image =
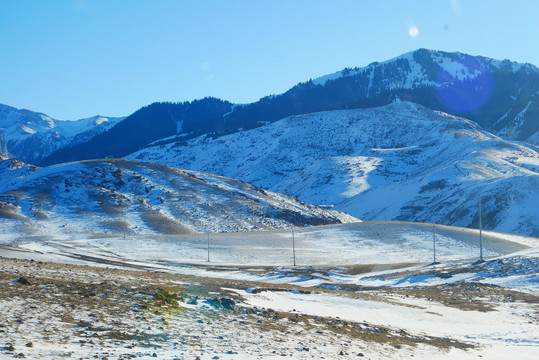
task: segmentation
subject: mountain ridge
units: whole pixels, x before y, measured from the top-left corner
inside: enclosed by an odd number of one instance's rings
[[[106,157],[123,157],[161,139],[165,142],[182,142],[203,134],[215,137],[263,126],[288,116],[331,110],[379,107],[397,100],[414,102],[429,108],[468,118],[478,123],[490,132],[511,140],[532,141],[539,139],[539,124],[536,120],[539,116],[539,69],[532,65],[503,61],[457,53],[419,49],[386,61],[373,63],[363,68],[345,69],[337,73],[347,76],[328,75],[324,81],[320,80],[324,77],[298,84],[282,94],[267,96],[249,104],[235,105],[223,100],[210,98],[181,103],[155,103],[142,108],[125,119],[122,131],[112,129],[84,143],[60,149],[43,160],[43,164]],[[110,144],[115,142],[120,134],[130,134],[147,133],[145,139],[126,140],[124,148],[111,148]],[[160,132],[146,124],[160,124],[163,128]],[[181,127],[172,117],[185,117]],[[197,111],[189,113],[194,107],[200,107]],[[204,123],[199,128],[198,122]]]
[[[29,163],[37,164],[45,157],[57,150],[73,144],[86,141],[98,134],[111,128],[116,124],[122,121],[125,117],[107,117],[98,115],[73,121],[67,120],[56,120],[42,113],[24,109],[19,109],[6,105],[0,104],[0,144],[2,148],[0,152],[6,155],[11,154],[15,157]]]

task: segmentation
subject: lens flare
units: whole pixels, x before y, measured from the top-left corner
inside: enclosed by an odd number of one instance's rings
[[[417,27],[415,26],[410,26],[408,30],[409,35],[413,38],[418,36],[419,35],[419,31]]]
[[[490,69],[482,66],[481,63],[472,57],[465,57],[456,59],[442,67],[438,73],[437,80],[436,95],[439,101],[452,111],[463,113],[475,111],[481,109],[491,98],[496,86],[494,77]]]

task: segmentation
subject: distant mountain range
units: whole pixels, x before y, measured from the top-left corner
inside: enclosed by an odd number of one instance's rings
[[[289,196],[267,191],[237,180],[197,172],[180,170],[155,164],[116,159],[68,163],[39,169],[31,167],[4,157],[0,162],[0,219],[3,225],[2,232],[6,237],[37,236],[67,237],[147,234],[164,234],[247,231],[279,229],[291,227],[359,221],[350,216],[297,201]],[[17,176],[17,182],[9,181]]]
[[[0,154],[12,154],[17,158],[26,162],[36,164],[57,150],[90,140],[99,134],[111,128],[125,118],[114,118],[99,116],[72,121],[66,121],[56,120],[44,114],[26,110],[21,110],[8,106],[0,104]]]
[[[539,236],[539,152],[519,143],[504,140],[481,129],[475,122],[425,108],[409,102],[398,102],[373,109],[329,111],[289,117],[263,127],[214,139],[208,136],[195,138],[182,145],[175,143],[157,145],[132,154],[129,158],[233,177],[273,191],[286,193],[310,203],[331,205],[363,220],[395,220],[428,222],[467,227],[478,227],[477,207],[478,195],[483,197],[483,226],[492,230]]]

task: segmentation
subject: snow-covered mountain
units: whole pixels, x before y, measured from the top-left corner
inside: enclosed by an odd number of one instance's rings
[[[380,63],[376,62],[365,67],[348,69],[299,84],[282,94],[267,96],[252,104],[234,105],[226,101],[210,98],[180,103],[155,103],[142,108],[128,117],[117,126],[93,138],[60,149],[43,160],[43,164],[98,158],[122,157],[155,143],[182,142],[205,134],[216,137],[263,126],[289,116],[332,110],[376,107],[389,104],[398,99],[417,103],[431,109],[438,110],[473,120],[488,131],[506,139],[528,141],[539,145],[539,69],[532,65],[463,54],[420,49]]]
[[[115,118],[98,116],[72,121],[66,121],[56,120],[44,114],[27,110],[22,110],[0,104],[0,153],[8,153],[21,160],[30,163],[38,163],[56,150],[78,143],[87,141],[96,135],[109,129],[125,118]]]
[[[467,227],[477,227],[477,212],[478,194],[483,197],[483,224],[486,229],[535,236],[539,235],[539,152],[520,143],[504,140],[481,129],[475,122],[425,108],[409,102],[397,102],[386,106],[371,109],[330,111],[289,117],[264,127],[216,138],[202,136],[183,143],[162,144],[132,154],[127,158],[158,163],[231,177],[271,190],[288,194],[310,203],[329,205],[365,220],[395,220],[429,222]]]
[[[110,160],[69,163],[38,169],[21,178],[15,183],[4,183],[0,193],[0,220],[4,237],[15,237],[35,235],[48,235],[56,237],[97,236],[101,234],[151,234],[224,232],[273,229],[301,226],[359,221],[348,215],[300,202],[288,196],[271,192],[236,180],[197,172],[179,170],[159,165],[126,160]]]
[[[463,54],[420,49],[380,63],[374,63],[362,68],[348,69],[297,85],[283,94],[268,96],[252,104],[238,105],[212,98],[180,103],[157,103],[144,107],[121,121],[101,122],[98,127],[95,119],[61,123],[40,114],[6,107],[0,108],[0,152],[9,152],[28,162],[50,164],[77,160],[128,156],[137,159],[232,177],[318,204],[334,205],[362,218],[438,222],[450,225],[473,226],[478,222],[471,207],[480,192],[483,196],[487,215],[486,226],[493,229],[537,236],[538,216],[535,210],[539,132],[539,70],[535,66]],[[394,196],[405,188],[404,196]],[[366,107],[371,110],[346,110]]]
[[[506,139],[536,142],[539,135],[539,69],[531,64],[522,64],[506,60],[502,61],[479,56],[473,56],[456,52],[452,53],[424,49],[420,49],[380,63],[373,63],[366,67],[343,70],[314,80],[306,85],[316,88],[322,87],[327,91],[335,93],[349,106],[356,99],[356,107],[370,106],[366,99],[382,104],[386,104],[394,99],[401,99],[417,103],[427,107],[470,119],[478,123],[488,131]]]

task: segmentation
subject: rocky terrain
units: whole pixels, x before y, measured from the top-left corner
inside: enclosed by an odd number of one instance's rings
[[[307,288],[293,285],[279,285],[130,270],[116,270],[108,268],[0,258],[0,331],[1,335],[0,358],[37,358],[118,359],[141,358],[180,359],[276,359],[285,356],[297,359],[326,358],[364,358],[374,359],[411,357],[418,358],[441,358],[449,356],[468,358],[489,354],[489,346],[479,339],[462,339],[419,332],[366,320],[352,321],[338,317],[310,314],[308,310],[292,309],[293,301],[280,310],[258,305],[252,299],[267,294],[282,294],[286,296],[324,296],[402,306],[429,313],[428,307],[406,304],[408,298],[424,299],[427,304],[453,308],[463,313],[482,314],[490,318],[496,317],[501,305],[514,309],[535,307],[534,311],[518,315],[521,331],[531,331],[537,324],[537,297],[488,285],[465,283],[454,286],[437,286],[394,289],[390,288],[342,289]]]

